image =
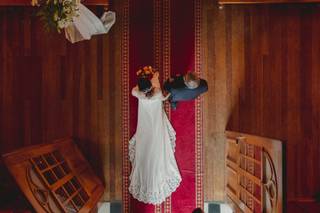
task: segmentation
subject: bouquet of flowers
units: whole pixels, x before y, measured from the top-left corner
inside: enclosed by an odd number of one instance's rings
[[[78,16],[78,6],[79,0],[32,0],[31,4],[34,6],[39,6],[40,8],[39,12],[37,14],[41,19],[44,23],[44,25],[47,30],[51,30],[53,29],[59,32],[60,33],[62,29],[63,29],[68,26],[73,22],[73,18],[77,16]]]
[[[150,78],[148,79],[152,78],[153,75],[156,71],[150,66],[144,66],[144,67],[138,70],[137,73],[136,73],[139,78]]]

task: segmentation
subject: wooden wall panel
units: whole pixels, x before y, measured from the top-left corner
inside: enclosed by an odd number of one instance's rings
[[[85,41],[74,44],[69,43],[62,34],[44,32],[42,26],[37,17],[34,16],[34,9],[30,7],[0,7],[0,154],[32,144],[47,143],[59,138],[70,136],[77,138],[78,143],[84,154],[106,185],[104,200],[121,200],[121,158],[120,111],[120,73],[119,69],[120,52],[119,27],[115,26],[107,35],[94,36],[91,41]],[[90,7],[100,15],[103,11],[98,7]]]
[[[222,200],[221,191],[223,187],[221,179],[217,174],[224,169],[222,164],[223,156],[216,152],[224,149],[224,138],[218,136],[223,134],[226,129],[284,140],[287,151],[286,157],[287,167],[286,171],[287,193],[288,203],[311,201],[314,194],[320,190],[319,180],[320,176],[320,164],[316,157],[320,155],[319,124],[320,117],[319,110],[319,82],[320,78],[319,71],[320,44],[318,40],[319,35],[320,13],[318,6],[313,4],[303,5],[286,4],[280,5],[240,6],[226,6],[221,10],[217,10],[218,5],[211,1],[205,0],[203,21],[205,38],[203,44],[207,53],[204,65],[206,76],[209,82],[209,91],[205,98],[205,148],[206,157],[205,200]],[[217,154],[212,158],[212,153]]]

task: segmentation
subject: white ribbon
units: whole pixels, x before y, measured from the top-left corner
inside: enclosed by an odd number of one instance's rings
[[[65,35],[68,40],[72,43],[84,40],[88,40],[90,39],[92,35],[105,34],[107,33],[115,22],[116,18],[115,13],[111,11],[105,12],[104,13],[100,19],[86,7],[80,3],[79,4],[78,6],[79,10],[79,15],[73,19],[73,23],[66,27],[65,30]]]

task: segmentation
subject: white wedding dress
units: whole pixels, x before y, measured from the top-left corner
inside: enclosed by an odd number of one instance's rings
[[[132,95],[138,98],[139,102],[138,111],[138,119],[136,132],[129,142],[129,156],[132,166],[129,190],[133,197],[142,202],[152,204],[160,204],[177,189],[181,181],[181,176],[174,156],[175,144],[175,132],[163,108],[163,102],[164,98],[160,88],[155,88],[154,95],[150,98],[145,97],[144,93],[140,92],[136,86],[132,91]]]

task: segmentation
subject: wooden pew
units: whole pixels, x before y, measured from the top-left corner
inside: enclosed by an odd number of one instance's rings
[[[226,151],[226,195],[236,212],[253,213],[283,213],[283,147],[281,141],[242,133],[227,131],[226,134],[227,138]]]

